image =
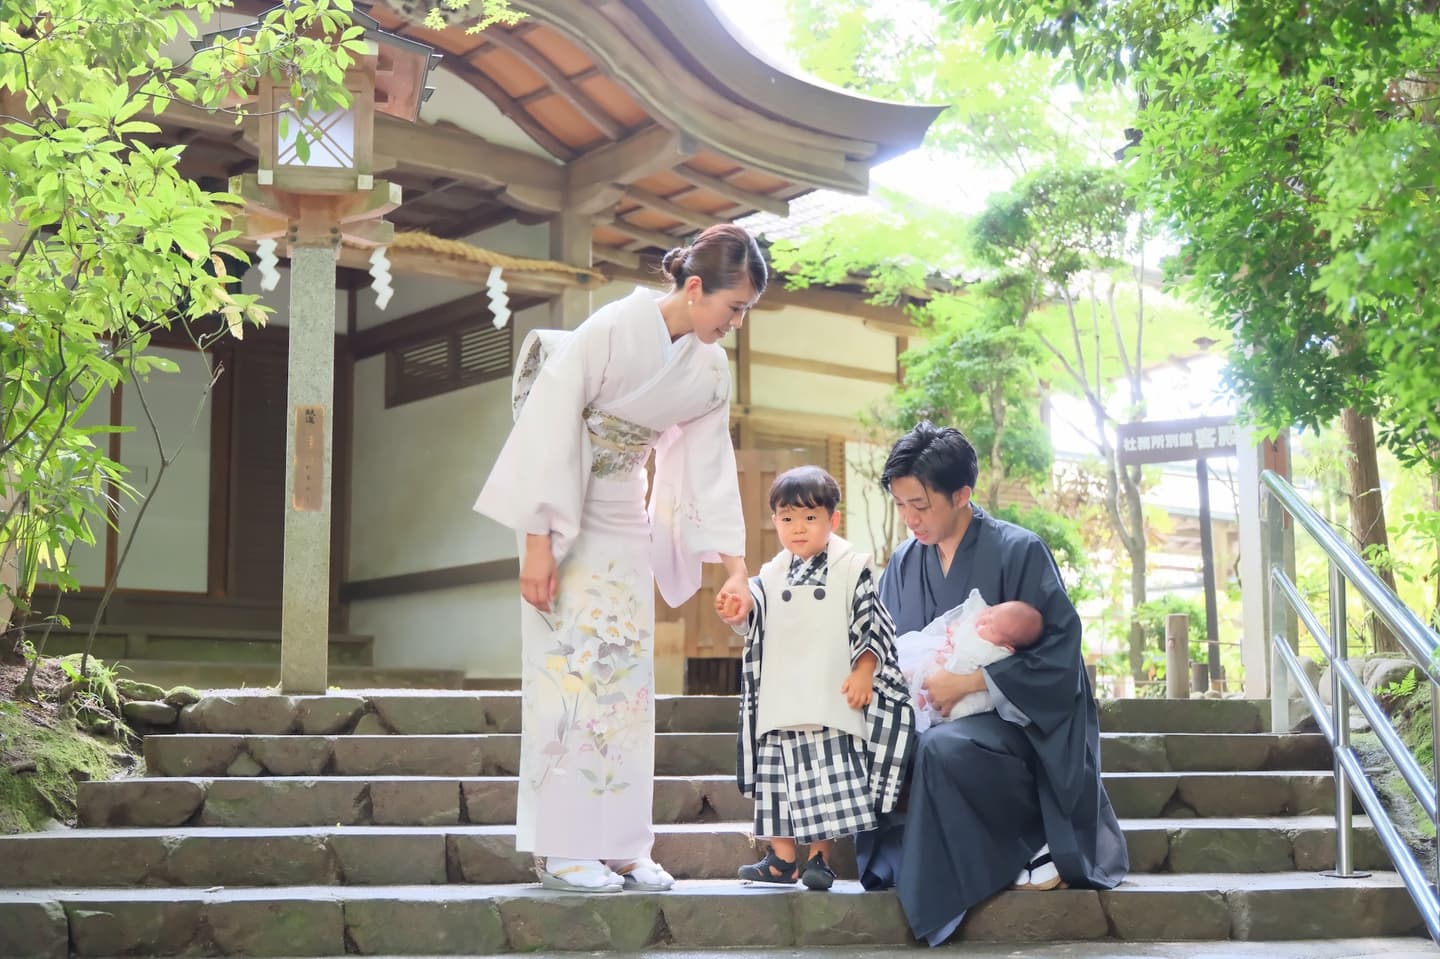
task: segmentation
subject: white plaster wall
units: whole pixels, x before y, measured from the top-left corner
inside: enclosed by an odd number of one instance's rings
[[[244,293],[258,295],[261,303],[272,311],[268,316],[267,325],[286,327],[290,326],[289,313],[291,272],[288,265],[283,263],[276,268],[280,278],[276,288],[267,292],[260,289],[261,280],[259,268],[255,263],[255,255],[251,254],[252,265],[241,280],[241,289]],[[342,335],[346,329],[347,306],[346,301],[346,291],[337,289],[335,301],[335,332]]]
[[[777,367],[754,364],[751,369],[751,401],[753,406],[843,417],[854,417],[887,398],[890,388],[883,384],[823,374],[804,372]]]
[[[518,587],[513,580],[356,603],[351,606],[351,633],[376,636],[374,651],[375,665],[383,667],[458,669],[473,677],[518,677],[520,658]]]
[[[106,539],[109,532],[103,514],[91,520],[91,529],[96,541],[94,546],[78,543],[72,546],[67,557],[70,571],[81,586],[100,587],[104,586]],[[102,426],[109,423],[112,398],[108,389],[101,393],[78,421],[81,428]],[[109,450],[110,433],[100,433],[92,436],[91,441],[102,450]]]
[[[893,335],[876,331],[866,326],[857,318],[791,306],[778,310],[757,310],[750,315],[752,350],[814,359],[888,373],[895,372],[896,339]]]
[[[355,423],[350,560],[350,579],[361,580],[516,557],[515,534],[472,510],[473,503],[511,426],[510,381],[505,378],[388,409],[384,407],[384,357],[379,355],[356,364]],[[508,581],[355,603],[351,608],[350,631],[376,637],[376,665],[463,669],[475,676],[517,675],[519,630],[516,586]],[[514,318],[517,345],[527,331],[549,319],[547,306],[524,310]]]
[[[206,391],[211,371],[203,357],[194,352],[156,348],[151,353],[174,361],[180,369],[175,373],[156,373],[143,383],[144,407],[137,387],[131,384],[122,390],[122,423],[132,431],[122,435],[120,460],[129,470],[127,480],[142,496],[154,488],[160,474],[161,450],[144,408],[154,417],[165,455],[174,458],[138,528],[134,525],[142,502],[122,497],[119,524],[119,546],[122,556],[133,532],[134,544],[117,581],[124,588],[206,592],[208,580],[209,491],[211,411]]]

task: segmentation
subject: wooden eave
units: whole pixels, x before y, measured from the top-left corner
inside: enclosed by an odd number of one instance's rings
[[[639,255],[669,249],[703,227],[763,211],[785,216],[789,200],[819,187],[864,193],[873,164],[918,145],[940,108],[884,103],[790,76],[747,47],[715,10],[722,0],[687,0],[683,16],[676,16],[674,0],[514,0],[527,17],[514,28],[493,27],[472,37],[458,24],[436,33],[419,25],[429,3],[389,0],[368,10],[385,31],[428,44],[445,56],[441,67],[484,95],[544,151],[544,156],[492,142],[452,126],[402,123],[381,117],[377,123],[376,152],[395,161],[383,174],[404,187],[404,205],[390,217],[400,227],[454,238],[513,218],[531,223],[568,209],[590,217],[595,259],[630,266]],[[198,168],[218,177],[249,171],[253,152],[254,132],[235,128],[227,117],[173,109],[164,115],[168,136],[191,144]],[[273,5],[273,0],[239,0],[238,11],[255,14]]]

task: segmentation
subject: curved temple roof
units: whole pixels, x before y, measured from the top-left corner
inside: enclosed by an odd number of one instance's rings
[[[670,248],[694,231],[761,211],[784,217],[789,200],[819,187],[864,194],[872,165],[918,146],[942,108],[882,102],[789,74],[752,48],[722,12],[724,0],[512,0],[526,16],[515,28],[494,27],[470,36],[458,23],[438,33],[419,25],[435,0],[386,0],[368,9],[383,30],[426,43],[445,56],[440,68],[484,95],[539,148],[533,152],[497,143],[452,126],[403,123],[382,117],[376,126],[376,150],[397,160],[387,176],[404,186],[405,204],[389,217],[399,227],[458,237],[512,218],[533,222],[565,210],[589,219],[596,258],[633,267],[645,251]],[[165,118],[234,148],[233,127],[176,111]],[[240,11],[255,13],[274,3],[238,0]]]

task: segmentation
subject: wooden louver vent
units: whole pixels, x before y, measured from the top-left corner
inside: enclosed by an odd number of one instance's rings
[[[471,386],[490,380],[509,376],[512,362],[513,327],[509,325],[497,330],[488,321],[418,340],[391,349],[386,356],[386,407],[395,406]]]

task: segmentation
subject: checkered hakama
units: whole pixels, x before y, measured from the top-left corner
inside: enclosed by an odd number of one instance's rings
[[[875,802],[870,793],[868,760],[862,744],[848,732],[827,728],[811,730],[773,730],[764,734],[757,745],[756,762],[754,833],[757,838],[790,838],[803,843],[833,839],[876,828]]]

